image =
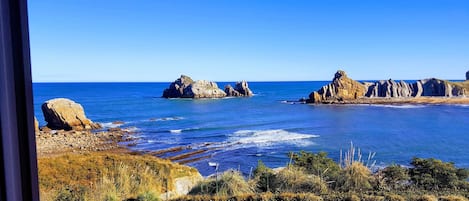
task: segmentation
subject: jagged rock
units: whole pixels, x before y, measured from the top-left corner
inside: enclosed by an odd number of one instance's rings
[[[452,82],[433,78],[429,79],[420,80],[414,83],[407,83],[403,81],[397,82],[393,80],[383,80],[375,82],[365,82],[362,84],[347,77],[344,71],[338,71],[332,83],[322,87],[320,90],[312,92],[306,102],[311,103],[333,103],[340,102],[344,100],[353,100],[364,97],[369,98],[379,97],[384,98],[402,98],[426,96],[444,96],[448,97],[459,96],[467,96],[469,93],[469,81],[461,82]],[[362,88],[367,91],[362,96]]]
[[[36,117],[34,117],[34,124],[35,132],[39,132],[40,131],[39,126],[39,125],[38,121]]]
[[[163,97],[168,98],[178,98],[185,97],[185,93],[187,97],[187,95],[189,92],[189,86],[193,84],[194,82],[189,76],[181,75],[180,78],[179,78],[172,83],[170,84],[169,88],[165,89],[163,93]]]
[[[422,96],[447,96],[445,97],[462,96],[467,95],[466,89],[462,86],[456,83],[438,79],[434,78],[429,79],[421,80],[420,80],[416,83],[422,85]]]
[[[358,82],[347,77],[346,73],[340,70],[336,72],[332,83],[322,87],[320,90],[313,92],[309,95],[309,100],[306,101],[312,103],[330,102],[334,102],[338,101],[356,99],[364,96],[367,91],[364,84]]]
[[[226,94],[223,90],[219,89],[217,84],[214,82],[203,80],[198,80],[188,87],[189,90],[187,90],[187,96],[191,98],[221,98],[226,96]]]
[[[397,82],[393,80],[389,79],[391,80],[383,80],[373,83],[364,83],[367,89],[366,97],[388,97],[386,98],[395,97],[408,97],[412,96],[412,86],[409,84],[403,81]]]
[[[252,96],[253,94],[253,93],[249,88],[248,84],[246,81],[236,82],[235,88],[234,88],[230,85],[229,84],[225,86],[225,90],[224,90],[228,97],[229,96]]]
[[[229,96],[233,96],[237,97],[242,95],[237,91],[230,85],[228,85],[230,84],[226,85],[224,90],[228,97]]]
[[[43,104],[41,108],[43,112],[45,120],[48,124],[47,123],[47,128],[59,130],[61,129],[66,130],[87,130],[100,128],[100,125],[94,123],[86,117],[82,106],[69,99],[61,98],[49,100]]]
[[[239,92],[242,96],[252,96],[253,94],[253,93],[249,88],[248,83],[245,81],[240,81],[242,82],[237,82],[235,88],[235,90]]]

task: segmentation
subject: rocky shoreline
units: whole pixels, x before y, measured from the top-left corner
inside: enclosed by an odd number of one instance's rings
[[[133,140],[131,135],[132,133],[124,130],[104,131],[92,132],[94,131],[79,131],[52,130],[48,131],[40,131],[36,132],[36,144],[38,157],[57,156],[66,153],[86,153],[95,151],[122,152],[131,152],[126,147],[119,144],[119,143]]]

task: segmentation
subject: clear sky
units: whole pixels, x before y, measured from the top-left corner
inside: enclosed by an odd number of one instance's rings
[[[186,74],[197,80],[232,81],[240,80],[257,81],[315,80],[330,80],[337,69],[343,69],[354,79],[364,80],[387,79],[418,79],[432,77],[447,79],[464,79],[469,67],[469,0],[378,0],[374,1],[330,0],[188,0],[123,0],[30,0],[29,5],[29,17],[33,82],[128,81],[173,81],[181,74]]]

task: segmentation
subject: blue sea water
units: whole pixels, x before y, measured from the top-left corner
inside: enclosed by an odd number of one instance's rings
[[[161,98],[162,92],[170,83],[33,83],[35,114],[41,125],[46,125],[40,107],[44,101],[54,98],[61,97],[69,98],[83,105],[88,118],[108,126],[113,121],[124,121],[122,128],[134,127],[136,131],[137,145],[129,148],[136,150],[158,150],[179,146],[191,146],[192,150],[185,151],[208,150],[194,157],[210,157],[187,165],[195,167],[204,175],[214,174],[214,169],[207,162],[219,163],[220,171],[228,169],[239,169],[247,174],[261,160],[271,168],[285,166],[289,161],[287,153],[291,151],[326,151],[335,160],[339,160],[340,150],[349,148],[351,141],[365,153],[376,152],[375,159],[379,167],[394,163],[408,165],[412,157],[431,157],[453,162],[459,167],[469,167],[469,105],[318,105],[296,104],[287,101],[307,97],[310,92],[318,89],[328,82],[253,82],[249,83],[256,96],[249,98],[234,98],[193,100]],[[222,87],[227,83],[217,83]],[[171,157],[170,153],[161,157]]]

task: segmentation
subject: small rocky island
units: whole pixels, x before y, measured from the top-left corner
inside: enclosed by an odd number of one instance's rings
[[[185,75],[181,75],[179,78],[170,84],[169,88],[165,89],[162,96],[165,98],[191,98],[195,99],[206,98],[220,98],[233,96],[234,97],[249,97],[253,95],[253,92],[249,88],[247,81],[236,82],[234,89],[231,85],[225,85],[225,90],[221,90],[218,86],[216,82],[201,80],[193,81],[193,79]]]
[[[340,70],[336,73],[331,83],[314,92],[310,93],[309,99],[303,100],[307,103],[340,104],[427,104],[469,104],[469,98],[465,98],[469,93],[469,70],[466,74],[466,81],[458,82],[452,82],[434,78],[419,80],[413,83],[409,83],[402,81],[388,80],[384,80],[373,82],[359,82],[349,78],[344,71]]]

